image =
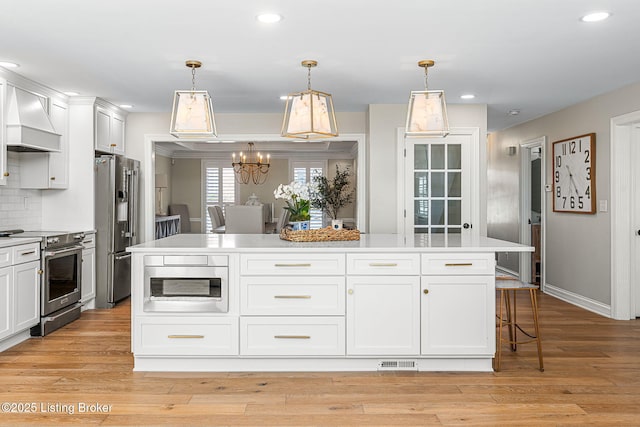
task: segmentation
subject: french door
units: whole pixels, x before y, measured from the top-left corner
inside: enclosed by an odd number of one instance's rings
[[[477,186],[473,186],[474,172],[477,168],[471,163],[474,157],[473,143],[478,143],[477,132],[452,133],[445,138],[405,138],[400,134],[404,144],[403,154],[404,158],[404,189],[403,230],[405,234],[417,234],[470,236],[477,235],[478,225],[474,230],[473,225],[474,219],[478,218],[479,210],[478,197],[472,195],[472,190],[479,191]]]

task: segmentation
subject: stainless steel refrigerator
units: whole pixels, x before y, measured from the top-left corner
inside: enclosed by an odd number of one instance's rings
[[[139,161],[116,155],[103,155],[95,158],[94,170],[95,174],[95,212],[96,240],[96,308],[111,308],[119,301],[131,295],[131,254],[125,251],[127,247],[137,243],[138,210]]]

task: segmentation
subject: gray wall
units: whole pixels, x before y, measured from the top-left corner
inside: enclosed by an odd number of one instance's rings
[[[547,136],[545,174],[547,183],[552,184],[551,155],[552,142],[592,132],[596,132],[596,201],[610,201],[610,118],[640,109],[640,84],[635,84],[594,98],[532,121],[491,135],[488,145],[488,209],[487,224],[489,236],[514,241],[519,240],[519,156],[507,156],[507,147],[542,136]],[[591,215],[552,212],[552,193],[546,193],[546,280],[549,285],[604,304],[611,304],[610,258],[611,254],[610,235],[610,212],[601,212]]]

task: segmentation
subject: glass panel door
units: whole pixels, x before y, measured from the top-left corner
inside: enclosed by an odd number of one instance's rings
[[[407,198],[405,229],[406,233],[447,234],[462,234],[465,229],[463,223],[470,222],[469,181],[468,165],[470,160],[468,151],[465,147],[466,137],[452,135],[446,138],[418,139],[406,140],[406,158],[405,169],[407,173]]]

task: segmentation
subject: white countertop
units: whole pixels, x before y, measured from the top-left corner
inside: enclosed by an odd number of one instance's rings
[[[144,243],[127,248],[127,251],[135,253],[152,253],[235,252],[277,252],[282,253],[296,251],[302,249],[306,252],[387,252],[391,251],[410,252],[532,252],[535,248],[516,243],[484,237],[463,239],[459,236],[431,235],[418,234],[409,236],[406,240],[403,235],[391,234],[362,234],[359,241],[314,242],[293,242],[282,240],[276,234],[178,234],[169,237]]]
[[[0,240],[0,248],[7,247],[16,246],[30,243],[39,242],[43,239],[37,237],[23,238],[1,237]]]

